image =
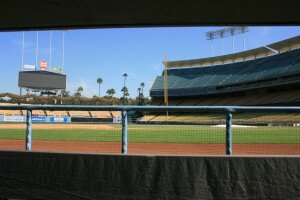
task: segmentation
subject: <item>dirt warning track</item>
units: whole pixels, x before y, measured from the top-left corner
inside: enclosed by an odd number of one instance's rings
[[[221,144],[189,144],[167,143],[128,143],[128,154],[137,154],[174,155],[225,155],[225,145]],[[70,141],[32,141],[32,150],[35,151],[58,152],[95,153],[121,153],[121,142],[92,142]],[[300,144],[233,144],[233,154],[236,155],[300,155]],[[0,140],[0,150],[25,150],[25,140]]]

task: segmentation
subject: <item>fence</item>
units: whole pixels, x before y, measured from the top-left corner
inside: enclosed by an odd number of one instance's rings
[[[209,154],[224,155],[251,154],[300,155],[300,107],[251,107],[229,106],[104,106],[69,106],[19,105],[0,106],[0,110],[13,111],[27,111],[21,116],[0,116],[0,137],[0,150],[25,150],[71,152],[83,152],[137,154],[183,154],[190,155]],[[32,113],[37,110],[48,111],[121,111],[121,120],[93,120],[85,118],[81,124],[79,119],[72,121],[70,117],[55,118],[47,116],[33,117]],[[146,116],[139,119],[132,119],[131,114],[135,112],[147,112]]]

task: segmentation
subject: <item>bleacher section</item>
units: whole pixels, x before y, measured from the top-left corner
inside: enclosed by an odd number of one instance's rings
[[[166,123],[187,124],[224,124],[226,120],[225,115],[217,114],[169,114],[168,116],[165,114],[161,114],[157,115],[149,115],[144,117],[139,121],[142,123]],[[282,113],[279,115],[275,113],[245,113],[243,114],[234,114],[234,124],[271,124],[276,123],[278,124],[283,123],[287,124],[300,123],[300,114]]]
[[[121,116],[121,112],[119,111],[111,111],[111,115],[114,117],[118,117]]]
[[[91,117],[90,113],[87,111],[68,111],[70,117]]]
[[[46,116],[46,112],[42,110],[33,110],[32,113],[33,116]],[[27,112],[23,111],[21,111],[25,114]]]
[[[111,118],[112,116],[111,112],[109,111],[92,111],[90,112],[92,117],[95,118]]]
[[[69,117],[68,113],[66,112],[68,111],[46,111],[47,116],[60,117]]]
[[[33,110],[32,113],[33,116],[44,116],[63,117],[83,118],[109,118],[122,116],[120,111],[53,111]],[[25,116],[27,112],[26,110],[0,110],[0,117],[1,115],[10,116]],[[17,104],[4,103],[0,103],[0,105],[15,105]]]
[[[0,110],[0,115],[12,116],[16,116],[21,115],[21,111],[19,110]],[[2,106],[9,105],[16,105],[14,104],[4,103],[0,103],[0,105],[4,105]]]
[[[248,106],[271,105],[275,105],[285,103],[291,103],[300,101],[300,90],[293,89],[295,90],[278,91],[276,92],[270,92],[261,94],[241,95],[236,95],[221,97],[218,96],[214,97],[209,97],[209,96],[198,98],[173,99],[169,99],[169,105],[186,106],[224,106],[228,105],[243,106]],[[154,102],[152,102],[152,105],[158,105]],[[158,99],[156,102],[160,102]]]
[[[267,85],[286,84],[289,82],[300,82],[299,75],[300,77],[300,48],[282,53],[257,59],[227,64],[203,67],[181,68],[172,68],[168,70],[168,87],[169,91],[168,93],[169,97],[187,96],[214,94],[230,90],[239,90],[244,88],[265,87]],[[150,92],[150,96],[155,97],[162,97],[164,88],[163,79],[163,73],[161,76],[157,76],[153,84]]]

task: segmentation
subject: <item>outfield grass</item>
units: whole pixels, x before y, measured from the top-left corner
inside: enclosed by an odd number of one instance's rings
[[[225,143],[225,128],[216,128],[209,126],[163,125],[129,125],[128,134],[128,142],[146,142],[169,143]],[[300,128],[288,127],[256,127],[254,128],[233,128],[233,143],[249,144],[254,143],[289,144],[300,144]],[[60,141],[110,141],[114,142],[121,141],[121,131],[120,126],[114,125],[111,130],[79,130],[81,129],[73,130],[33,130],[32,133],[33,140]],[[19,129],[0,129],[0,139],[8,139],[25,140],[25,130]]]

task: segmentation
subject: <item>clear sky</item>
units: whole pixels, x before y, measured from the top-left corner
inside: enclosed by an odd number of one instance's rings
[[[146,82],[145,95],[149,97],[149,89],[155,77],[161,74],[163,68],[162,63],[166,51],[169,60],[175,60],[199,58],[210,56],[210,42],[205,39],[205,32],[218,29],[223,27],[177,27],[175,28],[135,28],[113,29],[71,30],[65,33],[65,59],[63,73],[67,74],[67,89],[73,94],[76,88],[82,86],[84,90],[84,95],[91,98],[94,94],[98,96],[98,86],[95,79],[102,77],[104,81],[101,91],[103,96],[108,89],[113,88],[117,91],[117,96],[121,96],[121,90],[123,83],[122,73],[128,73],[127,84],[129,90],[130,96],[136,96],[138,87],[141,82]],[[0,93],[7,92],[18,93],[17,80],[18,82],[18,72],[22,69],[21,64],[21,54],[22,32],[0,32],[0,66],[1,70],[0,83]],[[297,27],[290,26],[286,27],[249,27],[249,31],[246,35],[246,50],[265,45],[295,36],[300,35],[300,26]],[[25,33],[24,64],[35,64],[36,31],[29,31]],[[62,60],[62,31],[53,31],[52,44],[52,66],[61,66]],[[39,31],[39,43],[38,60],[49,60],[49,41],[50,31]],[[235,52],[243,51],[243,43],[242,36],[235,36]],[[231,38],[224,39],[224,53],[232,53]],[[221,41],[217,39],[214,43],[214,55],[221,55]]]

